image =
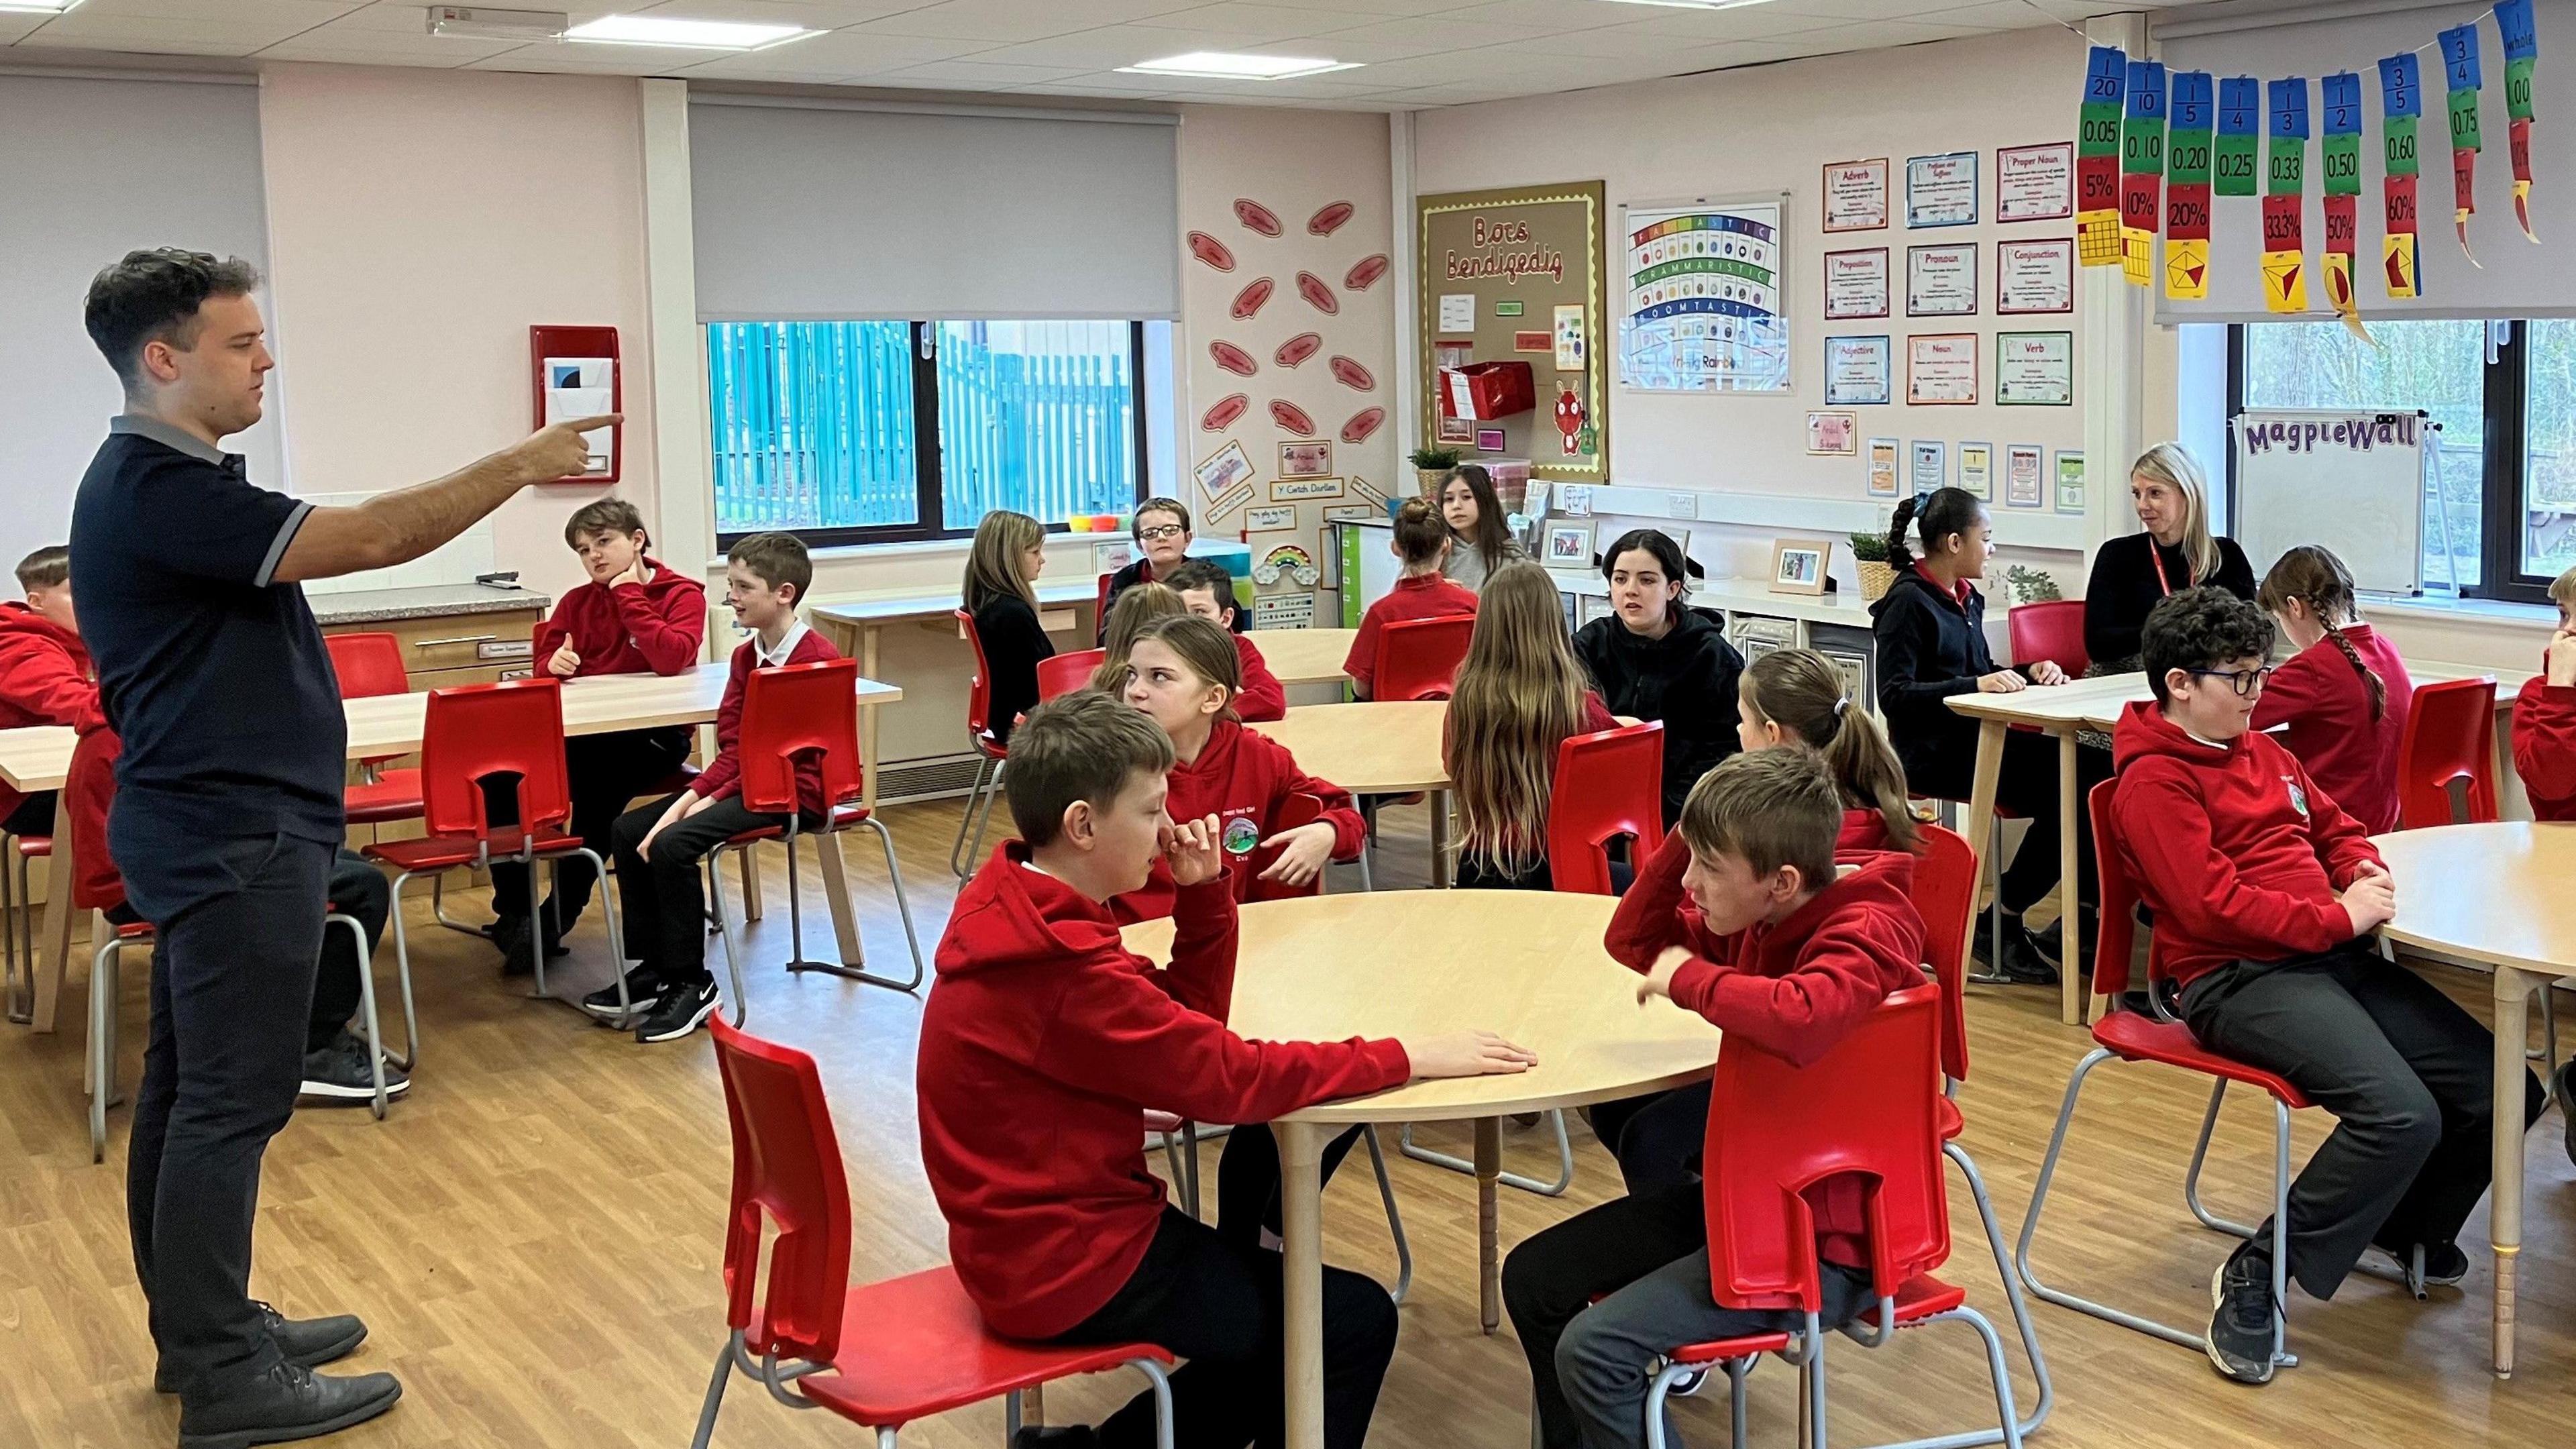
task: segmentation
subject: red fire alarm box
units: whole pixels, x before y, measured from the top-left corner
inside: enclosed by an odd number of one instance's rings
[[[529,330],[531,352],[533,429],[541,429],[559,421],[622,411],[622,366],[616,327],[531,326]],[[582,473],[550,481],[558,483],[614,483],[620,480],[625,449],[622,422],[587,436],[592,448],[591,466]]]
[[[1479,421],[1495,420],[1531,410],[1536,403],[1531,365],[1521,361],[1495,361],[1440,369],[1440,408],[1442,417]]]

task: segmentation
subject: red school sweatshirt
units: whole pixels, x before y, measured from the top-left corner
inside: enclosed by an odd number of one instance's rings
[[[2547,655],[2544,651],[2542,674],[2524,684],[2517,699],[2511,730],[2514,763],[2530,801],[2535,818],[2542,821],[2576,820],[2576,686],[2551,686],[2547,681]]]
[[[53,724],[92,729],[104,723],[93,667],[79,636],[56,625],[23,602],[0,602],[0,730]],[[16,809],[25,795],[0,783],[0,817]]]
[[[1169,774],[1166,813],[1176,822],[1216,815],[1220,820],[1232,896],[1237,902],[1311,894],[1313,888],[1291,888],[1257,878],[1276,859],[1277,851],[1260,849],[1260,842],[1272,835],[1290,796],[1301,793],[1316,797],[1324,808],[1323,820],[1335,827],[1335,858],[1356,855],[1366,830],[1349,794],[1330,782],[1303,773],[1287,748],[1234,721],[1220,719],[1195,761],[1176,765]],[[1175,887],[1159,869],[1145,887],[1117,898],[1117,912],[1122,920],[1154,919],[1173,913]]]
[[[2278,740],[2304,765],[2322,789],[2373,834],[2396,829],[2399,813],[2396,770],[2414,687],[2397,649],[2367,625],[2354,625],[2341,631],[2363,663],[2381,677],[2387,702],[2381,718],[2372,719],[2368,683],[2329,637],[2299,652],[2274,671],[2252,716],[2252,729],[2262,731],[2286,725]]]
[[[1622,898],[1604,942],[1607,952],[1639,972],[1647,971],[1666,947],[1688,944],[1706,929],[1700,912],[1681,883],[1692,858],[1687,843],[1675,827],[1655,851]],[[1836,845],[1837,858],[1888,850],[1885,819],[1877,810],[1856,808],[1844,811]]]
[[[2152,700],[2128,704],[2113,733],[2117,783],[2111,806],[2123,850],[2147,904],[2154,910],[2158,954],[2179,986],[2238,959],[2265,962],[2326,951],[2353,938],[2350,919],[2336,896],[2365,866],[2382,863],[2362,826],[2317,785],[2288,749],[2258,731],[2220,745],[2205,743],[2170,722]],[[2127,985],[2126,962],[2098,968],[2096,990],[2115,994]]]
[[[689,787],[692,794],[715,800],[741,794],[741,759],[738,746],[748,680],[759,665],[756,635],[740,644],[731,656],[727,685],[719,707],[716,754]],[[809,755],[799,759],[796,766],[800,814],[819,817],[827,813],[820,761]],[[802,664],[841,658],[835,646],[811,628],[801,630],[782,665]]]
[[[1379,634],[1386,623],[1462,614],[1473,615],[1477,610],[1478,594],[1436,573],[1400,577],[1388,593],[1367,608],[1345,661],[1344,672],[1355,682],[1359,699],[1372,698],[1374,669],[1377,659]]]
[[[1215,881],[1177,891],[1176,935],[1168,971],[1125,949],[1109,909],[1029,866],[1024,842],[1002,845],[961,892],[936,954],[937,982],[923,1010],[917,1053],[917,1112],[924,1169],[948,1225],[952,1264],[988,1325],[1002,1334],[1038,1340],[1065,1332],[1099,1309],[1135,1273],[1167,1205],[1166,1187],[1147,1169],[1141,1113],[1150,1107],[1213,1123],[1262,1122],[1320,1101],[1389,1089],[1410,1079],[1411,1065],[1398,1041],[1254,1043],[1225,1028],[1236,956],[1236,914],[1229,890]]]
[[[1788,917],[1723,937],[1711,934],[1695,910],[1683,917],[1677,875],[1667,888],[1641,877],[1622,901],[1622,916],[1632,903],[1682,923],[1692,958],[1676,971],[1671,998],[1728,1033],[1801,1067],[1820,1059],[1892,991],[1924,984],[1924,925],[1909,896],[1914,862],[1910,854],[1868,852]],[[1842,1174],[1807,1189],[1821,1256],[1846,1267],[1867,1267],[1867,1192],[1861,1180]],[[1643,973],[1654,964],[1622,956],[1615,923],[1609,953]]]
[[[643,561],[653,574],[649,582],[606,586],[589,581],[568,591],[534,635],[534,668],[542,674],[555,651],[568,641],[580,658],[574,677],[643,672],[672,677],[696,665],[703,650],[707,609],[704,586],[647,556]]]
[[[1231,636],[1238,654],[1242,687],[1231,702],[1236,716],[1246,722],[1267,722],[1283,718],[1287,709],[1283,685],[1268,668],[1260,650],[1246,634],[1237,633]]]

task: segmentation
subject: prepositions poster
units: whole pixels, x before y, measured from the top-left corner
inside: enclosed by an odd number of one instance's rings
[[[1624,207],[1621,268],[1625,288],[1618,333],[1622,384],[1646,391],[1708,392],[1782,392],[1790,388],[1789,331],[1784,311],[1782,205],[1781,200]]]
[[[1890,314],[1889,251],[1885,247],[1825,253],[1824,264],[1825,316],[1827,321],[1884,318]]]

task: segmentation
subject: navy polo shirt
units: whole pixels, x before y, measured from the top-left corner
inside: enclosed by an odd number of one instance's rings
[[[344,836],[345,718],[327,648],[299,585],[272,580],[280,560],[313,505],[248,483],[243,461],[157,419],[118,416],[80,484],[72,516],[71,570],[81,632],[98,672],[104,714],[123,741],[109,831],[113,855],[141,900],[146,876],[192,875],[229,841],[280,835],[336,845]]]

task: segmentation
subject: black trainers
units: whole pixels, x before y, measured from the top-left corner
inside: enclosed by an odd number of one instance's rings
[[[349,1377],[323,1376],[296,1364],[282,1362],[265,1372],[225,1386],[221,1391],[186,1400],[180,1417],[179,1449],[250,1449],[255,1446],[303,1440],[337,1432],[381,1415],[400,1399],[401,1385],[391,1374],[377,1373]]]
[[[693,986],[685,985],[665,988],[656,1007],[637,1028],[636,1038],[639,1043],[656,1043],[678,1039],[693,1033],[720,1006],[717,989],[712,979],[708,978]]]
[[[2422,1271],[2420,1281],[2415,1276],[2417,1246],[2396,1249],[2375,1243],[2365,1249],[2361,1264],[2374,1274],[2404,1283],[2419,1295],[2421,1286],[2456,1286],[2466,1278],[2469,1267],[2468,1255],[2454,1242],[2420,1245]]]
[[[2067,918],[2062,914],[2050,926],[2028,934],[2034,946],[2046,960],[2063,967],[2068,961],[2064,936]],[[2087,905],[2079,908],[2076,918],[2079,960],[2098,938],[2098,916],[2094,907]]]
[[[501,955],[501,969],[504,977],[532,975],[534,968],[531,956],[532,918],[524,914],[499,915],[484,931]]]
[[[650,1012],[659,1002],[666,988],[652,967],[639,965],[625,974],[628,1005],[621,1010],[616,983],[612,983],[585,996],[579,1004],[582,1010],[605,1021],[620,1021],[632,1016]]]
[[[2571,1096],[2576,1090],[2576,1059],[2560,1066],[2554,1084],[2555,1097],[2562,1114],[2564,1129],[2564,1144],[2572,1164],[2576,1162],[2576,1096]]]
[[[354,1315],[336,1315],[307,1320],[288,1320],[269,1303],[254,1300],[252,1305],[262,1318],[263,1327],[289,1364],[308,1370],[336,1360],[356,1350],[369,1333],[363,1321]],[[154,1386],[156,1393],[180,1393],[184,1387],[174,1370],[164,1363],[156,1367]]]
[[[2222,1376],[2247,1385],[2267,1384],[2275,1374],[2276,1333],[2281,1320],[2280,1306],[2273,1297],[2272,1263],[2250,1243],[2240,1246],[2213,1274],[2212,1285],[2213,1314],[2204,1340],[2205,1353]]]
[[[2028,985],[2056,985],[2059,979],[2059,972],[2034,946],[2018,915],[2000,912],[2000,907],[1990,906],[1978,919],[1972,935],[1972,951],[1976,959],[2013,984]],[[1997,918],[2000,913],[2003,943],[2002,960],[1998,963],[1992,961]]]
[[[372,1101],[374,1085],[366,1043],[345,1029],[330,1045],[305,1055],[300,1090],[302,1096],[341,1101]],[[383,1067],[387,1098],[400,1097],[408,1092],[408,1075],[388,1060]]]

